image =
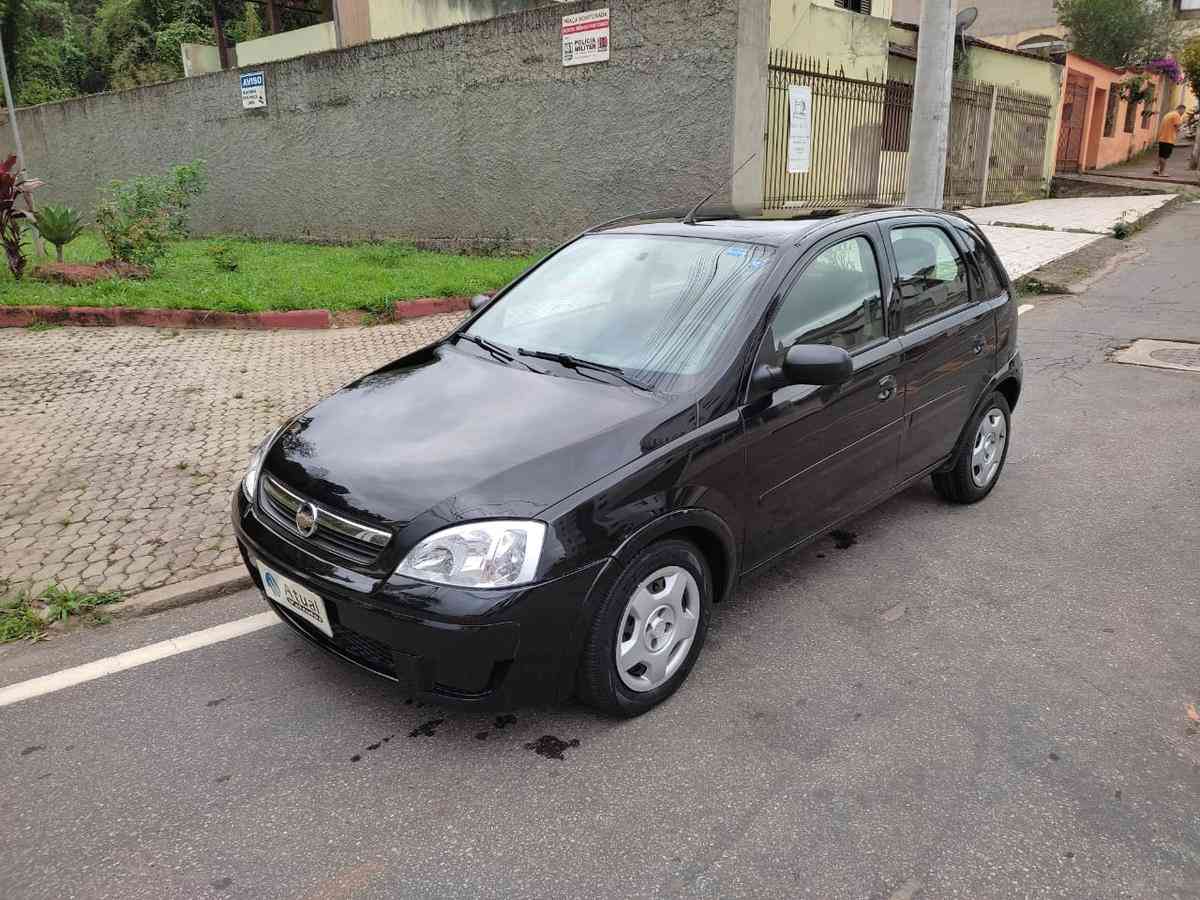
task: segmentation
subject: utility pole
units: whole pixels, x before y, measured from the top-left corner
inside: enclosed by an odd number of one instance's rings
[[[952,89],[953,47],[955,36],[955,0],[922,0],[917,49],[916,75],[909,146],[909,158],[906,206],[941,208],[943,203]]]
[[[18,170],[22,172],[25,168],[25,159],[9,80],[4,52],[2,35],[0,35],[0,74],[2,74],[5,99],[18,162]]]
[[[12,95],[3,46],[3,35],[0,33],[0,73],[2,77],[5,100],[14,142],[18,164],[18,171],[25,174],[25,157],[21,139],[15,106]],[[34,247],[36,255],[40,256],[45,254],[45,247],[40,232],[35,231]],[[24,201],[30,213],[34,212],[34,205],[30,193],[24,191]]]

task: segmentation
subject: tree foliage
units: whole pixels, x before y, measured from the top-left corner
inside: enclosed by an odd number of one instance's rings
[[[183,77],[181,43],[215,43],[212,22],[213,0],[0,0],[0,23],[16,104],[29,105]],[[258,5],[241,0],[217,0],[223,16],[226,39],[230,45],[262,36],[266,30]],[[302,12],[288,11],[283,14],[283,27],[290,28],[313,24],[313,17]]]
[[[1187,43],[1178,60],[1183,71],[1184,75],[1190,86],[1193,94],[1200,96],[1200,37],[1196,37]]]
[[[1178,46],[1179,36],[1170,5],[1157,0],[1054,0],[1059,23],[1068,29],[1072,51],[1115,68],[1134,66],[1155,58],[1169,56]]]

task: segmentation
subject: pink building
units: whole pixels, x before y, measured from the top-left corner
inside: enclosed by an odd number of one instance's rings
[[[1119,96],[1121,83],[1138,73],[1134,70],[1114,69],[1071,52],[1066,58],[1067,71],[1060,102],[1060,125],[1056,164],[1056,171],[1071,172],[1103,168],[1124,162],[1156,142],[1163,104],[1171,92],[1164,76],[1150,76],[1155,87],[1153,99],[1131,104]]]

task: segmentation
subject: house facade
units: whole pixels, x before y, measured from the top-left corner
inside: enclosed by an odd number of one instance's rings
[[[1171,101],[1177,87],[1160,76],[1150,79],[1154,92],[1154,97],[1139,101],[1129,99],[1123,87],[1129,83],[1134,72],[1115,69],[1070,52],[1066,58],[1067,74],[1061,101],[1056,170],[1069,173],[1104,168],[1125,162],[1156,143],[1161,109]]]

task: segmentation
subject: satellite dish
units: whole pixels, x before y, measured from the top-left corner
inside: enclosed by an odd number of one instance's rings
[[[978,8],[973,6],[962,9],[956,16],[956,33],[961,34],[974,24],[978,17]]]

